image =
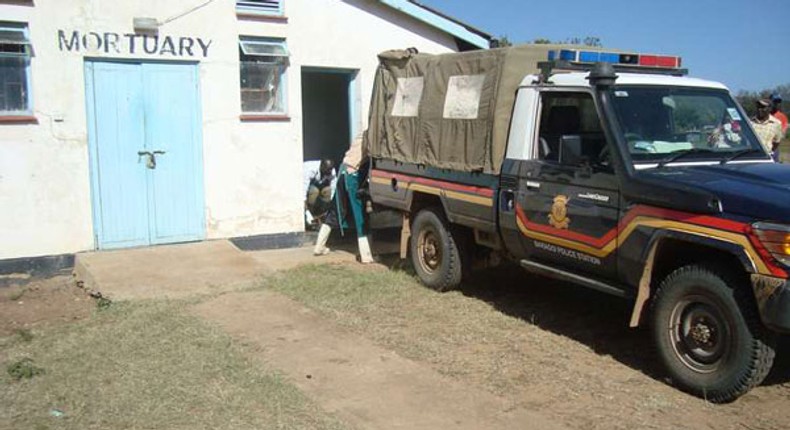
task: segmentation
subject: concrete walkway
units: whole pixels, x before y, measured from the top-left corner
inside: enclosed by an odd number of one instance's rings
[[[354,255],[343,251],[335,251],[326,256],[314,257],[310,247],[248,252],[241,251],[227,240],[215,240],[194,243],[109,251],[82,253],[76,256],[74,273],[75,279],[90,291],[98,292],[112,300],[124,300],[154,298],[179,298],[195,295],[237,290],[254,284],[263,276],[277,270],[285,270],[302,264],[348,262],[354,260]]]

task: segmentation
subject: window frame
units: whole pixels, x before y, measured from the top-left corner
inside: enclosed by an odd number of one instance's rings
[[[609,147],[610,152],[614,143],[608,137],[606,132],[603,113],[596,95],[592,89],[587,87],[566,87],[564,88],[541,88],[537,91],[535,128],[533,132],[532,142],[532,146],[529,159],[544,164],[561,168],[580,170],[581,166],[576,166],[569,164],[563,164],[559,160],[552,160],[541,156],[540,153],[542,127],[544,111],[544,98],[549,94],[572,95],[583,95],[591,100],[604,141],[604,145]]]
[[[239,75],[240,107],[242,119],[288,119],[289,112],[288,93],[287,89],[288,83],[288,70],[290,66],[290,53],[285,39],[250,36],[240,36],[238,40],[239,46]],[[270,57],[279,58],[282,60],[269,62],[261,60],[260,64],[281,64],[282,68],[279,78],[279,87],[277,90],[277,96],[281,102],[282,109],[275,111],[244,111],[244,99],[242,77],[242,71],[244,60],[243,56],[252,57]],[[281,49],[281,52],[270,55],[260,54],[245,52],[245,44],[250,44],[275,46]]]
[[[241,14],[248,15],[270,16],[275,17],[284,17],[284,9],[283,4],[284,0],[236,0],[236,12]],[[277,5],[277,9],[267,8],[261,3],[266,2],[271,2],[276,1]]]
[[[28,24],[23,22],[0,21],[0,30],[11,31],[17,31],[22,34],[25,43],[18,43],[24,47],[24,53],[20,54],[8,53],[0,52],[0,58],[25,58],[24,69],[24,74],[25,78],[24,87],[24,110],[2,110],[0,107],[0,121],[12,119],[33,119],[33,109],[31,61],[33,56],[33,48],[30,39]]]

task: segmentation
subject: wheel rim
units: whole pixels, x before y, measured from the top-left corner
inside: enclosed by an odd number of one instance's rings
[[[419,263],[423,271],[429,274],[433,273],[440,267],[442,258],[442,252],[440,238],[437,232],[431,228],[426,228],[421,231],[418,237],[418,247]]]
[[[690,296],[676,304],[671,314],[669,332],[674,351],[678,359],[688,368],[700,373],[710,373],[717,370],[729,352],[732,341],[729,326],[719,307],[705,296]]]

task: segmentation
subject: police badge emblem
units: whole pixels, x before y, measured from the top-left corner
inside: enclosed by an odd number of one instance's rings
[[[549,217],[549,223],[554,227],[558,229],[567,229],[570,222],[570,220],[567,216],[567,204],[570,199],[566,196],[562,195],[558,195],[553,199],[553,203]]]

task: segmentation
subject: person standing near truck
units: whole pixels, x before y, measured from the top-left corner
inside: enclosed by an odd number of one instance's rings
[[[777,93],[773,93],[771,97],[772,106],[771,113],[773,117],[780,121],[782,133],[781,138],[782,138],[786,135],[788,126],[788,119],[781,109],[782,97]],[[780,152],[779,147],[777,147],[774,158],[778,163],[780,160]]]
[[[359,185],[362,178],[361,171],[367,155],[363,152],[363,134],[359,134],[352,142],[344,157],[340,170],[340,180],[344,193],[339,192],[335,194],[335,204],[327,218],[326,222],[321,225],[313,253],[317,256],[328,254],[330,250],[326,245],[333,226],[341,227],[341,232],[345,225],[341,199],[345,199],[352,215],[357,235],[360,258],[361,263],[374,263],[369,242],[366,232],[362,202],[358,195]]]
[[[778,152],[782,136],[781,122],[770,114],[772,105],[769,100],[761,99],[756,102],[757,112],[756,116],[750,120],[755,132],[761,143],[771,155],[775,161],[779,161]]]

